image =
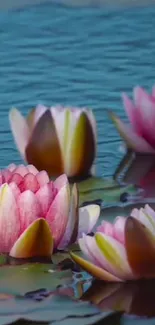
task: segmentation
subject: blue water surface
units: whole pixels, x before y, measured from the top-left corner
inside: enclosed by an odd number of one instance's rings
[[[125,114],[121,100],[121,92],[125,91],[131,94],[133,86],[138,84],[150,89],[155,81],[155,7],[133,8],[118,11],[108,11],[104,8],[86,7],[71,7],[60,5],[48,4],[26,8],[20,10],[0,13],[0,39],[1,43],[0,56],[0,143],[1,150],[0,161],[0,167],[4,167],[13,161],[17,163],[21,162],[20,156],[15,146],[9,126],[8,115],[9,110],[12,106],[16,106],[25,114],[31,108],[40,103],[51,105],[58,103],[73,105],[86,106],[93,108],[98,124],[98,145],[97,170],[100,175],[110,176],[114,171],[122,155],[119,149],[121,140],[107,114],[108,109],[112,109],[125,119]]]

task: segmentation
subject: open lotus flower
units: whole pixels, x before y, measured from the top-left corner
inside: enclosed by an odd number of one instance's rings
[[[139,209],[133,209],[130,216],[126,218],[124,217],[117,217],[114,224],[104,221],[98,228],[93,238],[87,235],[83,235],[83,238],[79,239],[79,244],[82,251],[88,260],[86,260],[79,256],[71,252],[72,259],[84,269],[97,278],[105,281],[114,282],[139,279],[142,278],[155,278],[155,212],[148,204],[143,208]]]
[[[95,158],[96,150],[96,124],[94,116],[91,110],[75,108],[61,107],[62,106],[48,108],[44,106],[40,105],[33,110],[32,110],[26,120],[17,109],[12,109],[9,116],[12,131],[18,148],[24,160],[33,165],[39,170],[46,170],[49,176],[53,176],[56,177],[64,173],[69,177],[84,177],[90,174],[92,165]]]
[[[150,95],[146,93],[143,89],[139,87],[134,87],[134,103],[130,100],[126,94],[123,94],[123,100],[126,112],[128,117],[131,124],[131,128],[120,120],[113,112],[110,114],[113,121],[122,138],[123,138],[126,143],[127,147],[135,151],[135,152],[155,154],[155,130],[154,126],[155,120],[155,87],[153,87],[152,94]]]
[[[71,192],[66,175],[60,175],[54,182],[50,181],[46,171],[39,172],[33,165],[21,165],[17,166],[12,163],[8,168],[1,171],[0,176],[0,253],[9,253],[10,256],[18,258],[41,257],[50,256],[55,248],[62,249],[74,242],[81,236],[82,232],[89,233],[96,223],[100,213],[100,209],[98,205],[89,205],[78,209],[78,194],[76,184],[74,184]]]

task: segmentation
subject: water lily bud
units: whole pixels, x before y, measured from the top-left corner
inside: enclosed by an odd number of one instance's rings
[[[96,123],[95,118],[91,110],[76,108],[62,107],[60,106],[48,108],[44,106],[40,105],[33,110],[32,110],[26,120],[17,109],[12,109],[9,116],[12,132],[18,148],[24,160],[33,165],[39,170],[46,170],[49,176],[53,176],[56,177],[64,173],[69,177],[84,177],[89,175],[96,155],[96,144],[97,140],[96,131]]]

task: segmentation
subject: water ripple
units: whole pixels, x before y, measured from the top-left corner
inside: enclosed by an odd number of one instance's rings
[[[118,148],[121,141],[108,116],[107,110],[112,109],[119,114],[122,118],[126,119],[121,100],[121,92],[125,91],[131,94],[133,86],[139,84],[150,88],[154,82],[155,44],[154,32],[155,28],[155,7],[137,9],[126,11],[108,12],[101,8],[69,8],[47,4],[45,5],[14,12],[0,14],[0,33],[1,37],[0,68],[1,77],[0,82],[1,95],[0,126],[0,142],[2,153],[0,157],[0,168],[6,165],[13,160],[19,163],[20,157],[14,145],[9,127],[8,116],[9,109],[15,105],[26,115],[27,110],[40,102],[50,105],[56,103],[72,104],[92,107],[96,115],[98,126],[99,139],[98,144],[99,148],[97,162],[99,173],[108,176],[113,172],[121,156]]]

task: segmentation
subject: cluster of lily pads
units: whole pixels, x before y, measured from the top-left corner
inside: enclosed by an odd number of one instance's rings
[[[70,256],[74,262],[86,271],[98,279],[110,282],[124,282],[128,280],[133,280],[151,278],[155,277],[155,211],[147,204],[143,207],[132,209],[128,216],[122,217],[118,216],[113,223],[106,220],[100,220],[101,207],[96,203],[89,202],[81,207],[79,203],[79,191],[80,185],[79,180],[86,178],[90,179],[94,173],[94,162],[97,151],[97,125],[93,111],[83,108],[76,108],[59,106],[48,108],[40,104],[28,114],[25,119],[18,110],[13,108],[9,114],[10,124],[15,141],[23,159],[27,165],[17,165],[13,163],[0,172],[0,252],[15,258],[49,257],[57,252],[67,249],[74,243],[78,244],[83,255],[70,251]],[[123,102],[132,127],[125,124],[114,113],[110,112],[112,120],[125,142],[127,150],[137,153],[155,155],[155,134],[154,130],[155,112],[155,87],[150,96],[141,87],[134,87],[134,103],[123,93]]]

